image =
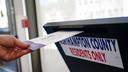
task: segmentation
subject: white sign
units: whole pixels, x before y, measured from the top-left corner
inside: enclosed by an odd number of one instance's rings
[[[69,38],[68,38],[59,42],[62,47],[62,48],[67,56],[71,56],[77,58],[84,59],[82,60],[87,60],[95,62],[104,64],[120,68],[123,68],[123,66],[120,53],[118,44],[117,39],[105,38],[101,38],[85,37],[80,37],[74,36]]]

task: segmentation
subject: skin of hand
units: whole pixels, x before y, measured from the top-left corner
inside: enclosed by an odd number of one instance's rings
[[[9,35],[0,35],[0,60],[7,61],[11,61],[16,59],[19,58],[24,55],[32,52],[33,51],[29,49],[29,45],[24,43],[24,42],[21,41],[17,39],[13,36]]]

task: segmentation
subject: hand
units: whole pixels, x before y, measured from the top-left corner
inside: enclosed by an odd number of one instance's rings
[[[9,61],[14,60],[22,56],[31,52],[33,51],[27,48],[29,48],[29,45],[24,43],[17,39],[13,36],[9,35],[0,35],[0,59],[5,61]]]

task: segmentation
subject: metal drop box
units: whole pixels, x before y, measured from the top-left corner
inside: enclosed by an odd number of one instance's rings
[[[97,19],[83,20],[67,21],[59,22],[55,22],[47,23],[44,27],[48,34],[51,33],[62,30],[67,31],[83,31],[83,32],[70,38],[64,40],[56,43],[58,49],[68,67],[71,72],[128,72],[128,17],[118,17],[116,18],[109,18]],[[88,47],[84,45],[88,43]],[[91,52],[87,54],[87,52],[91,51]],[[104,56],[103,58],[102,54],[103,52]],[[85,44],[85,41],[89,41],[87,42]],[[71,49],[71,53],[69,53],[70,51]],[[90,53],[90,57],[89,59],[89,55]],[[70,41],[71,39],[71,43]],[[114,49],[115,47],[115,51]],[[78,40],[80,41],[77,41]],[[76,42],[73,42],[74,41]],[[64,44],[61,44],[62,43]],[[73,45],[75,46],[72,46]],[[69,47],[71,48],[68,48]]]

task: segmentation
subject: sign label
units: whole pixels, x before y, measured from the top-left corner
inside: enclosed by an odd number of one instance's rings
[[[70,56],[82,59],[91,61],[104,64],[117,67],[119,68],[123,68],[123,66],[121,58],[118,44],[117,39],[105,38],[101,38],[85,37],[81,37],[73,36],[59,42],[62,47],[62,48],[67,56]]]

